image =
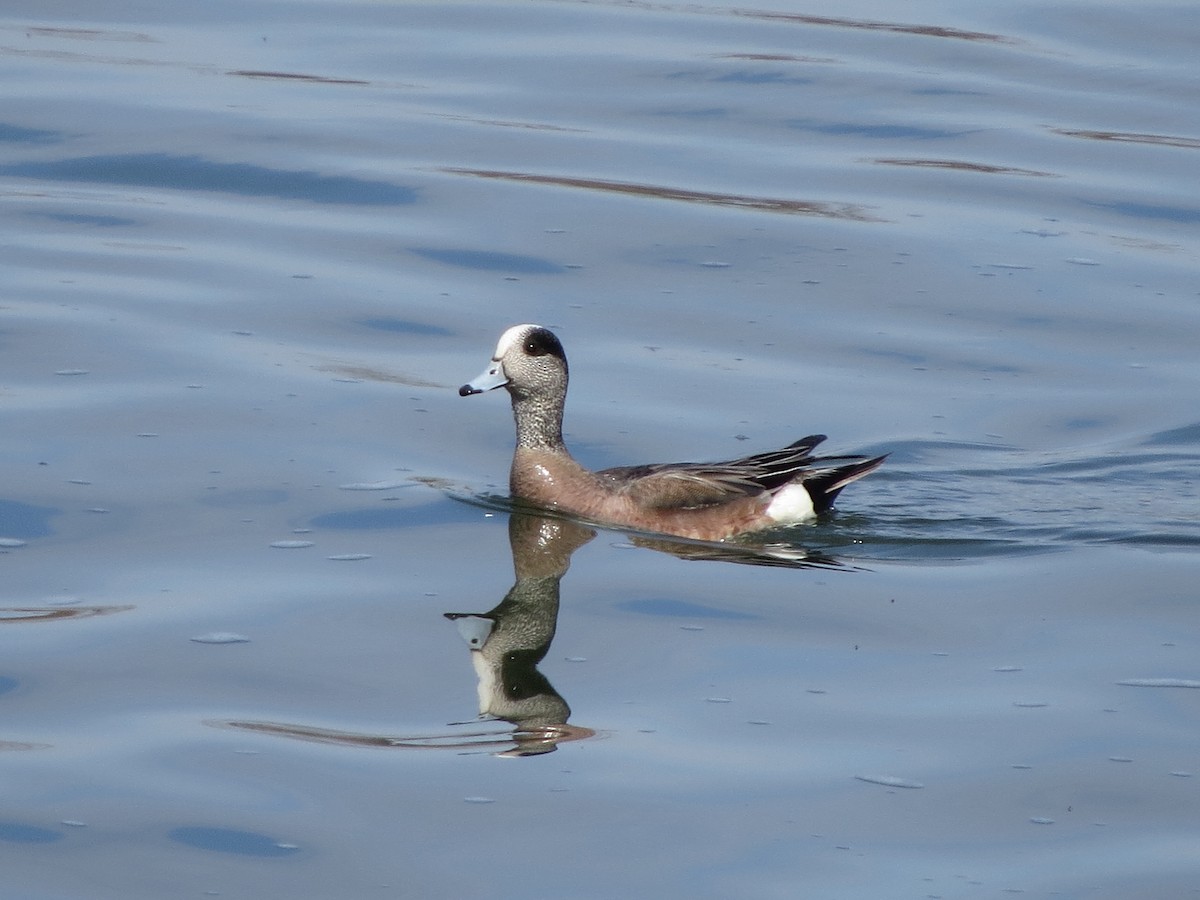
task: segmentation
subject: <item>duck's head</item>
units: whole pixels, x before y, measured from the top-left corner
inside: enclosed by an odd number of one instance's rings
[[[501,335],[490,364],[480,375],[458,389],[460,396],[469,396],[505,386],[514,398],[548,397],[565,395],[568,376],[568,368],[564,350],[558,338],[545,327],[533,324],[512,326]]]

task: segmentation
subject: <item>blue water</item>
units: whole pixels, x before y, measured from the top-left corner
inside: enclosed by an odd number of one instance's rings
[[[0,8],[0,180],[5,288],[0,300],[0,773],[6,786],[0,845],[5,884],[21,898],[666,896],[671,897],[1177,897],[1197,893],[1200,521],[1200,239],[1198,9],[1191,3],[745,5],[599,2],[249,3]],[[508,325],[532,320],[556,328],[572,362],[566,439],[587,466],[737,457],[821,431],[829,453],[891,453],[885,468],[847,489],[832,520],[720,549],[514,516],[504,496],[513,429],[504,396],[457,397]]]

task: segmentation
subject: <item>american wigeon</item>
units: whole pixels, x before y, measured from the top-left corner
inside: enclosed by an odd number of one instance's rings
[[[529,324],[510,327],[500,338],[490,365],[479,377],[458,389],[462,397],[505,386],[511,396],[517,439],[510,475],[511,494],[542,508],[559,511],[594,522],[697,539],[715,541],[776,526],[810,521],[829,509],[841,489],[879,467],[885,457],[844,456],[814,457],[810,453],[826,436],[813,434],[783,448],[724,462],[656,464],[588,471],[571,457],[562,439],[562,420],[568,381],[567,361],[560,340],[545,327]]]

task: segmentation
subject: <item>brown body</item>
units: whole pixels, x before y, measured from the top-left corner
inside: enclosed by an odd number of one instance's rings
[[[682,496],[677,503],[665,502],[667,498],[647,499],[649,484],[611,479],[586,469],[569,456],[551,451],[521,448],[515,451],[510,477],[510,490],[513,495],[541,508],[558,511],[592,522],[614,524],[637,530],[714,541],[779,524],[765,515],[772,496],[765,491],[729,496],[714,504],[698,506],[696,496]]]

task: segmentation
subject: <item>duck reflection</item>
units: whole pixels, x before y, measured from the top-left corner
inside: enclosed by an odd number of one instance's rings
[[[572,553],[595,536],[594,530],[566,519],[514,512],[509,519],[509,532],[516,582],[497,606],[485,613],[447,613],[467,643],[478,679],[479,720],[472,723],[452,723],[452,727],[471,726],[445,734],[398,736],[341,731],[300,724],[245,721],[209,721],[210,725],[313,742],[392,748],[453,750],[459,752],[485,752],[505,756],[532,756],[554,751],[560,743],[593,737],[594,730],[567,724],[571,708],[537,667],[546,655],[556,632],[561,579],[568,569]]]
[[[572,553],[595,536],[595,531],[570,520],[530,514],[513,513],[509,520],[509,534],[516,580],[501,602],[487,613],[445,613],[468,644],[477,678],[480,717],[504,720],[515,726],[513,754],[525,755],[553,750],[561,742],[591,735],[591,730],[567,726],[571,708],[537,667],[547,654],[556,630],[560,596],[560,581],[568,569]]]

